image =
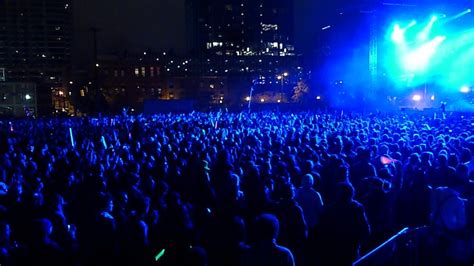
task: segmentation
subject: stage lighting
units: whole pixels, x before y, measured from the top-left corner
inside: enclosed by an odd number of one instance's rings
[[[26,94],[25,97],[26,100],[30,100],[32,97],[28,94]]]
[[[423,41],[427,40],[428,37],[430,32],[431,32],[433,25],[437,20],[438,18],[437,16],[433,16],[430,21],[423,30],[419,33],[417,37],[419,41]]]
[[[407,27],[406,29],[410,28],[416,25],[417,24],[416,20],[413,20]]]
[[[250,101],[250,97],[248,95],[245,99],[246,101]]]
[[[403,58],[404,68],[411,72],[424,71],[427,67],[431,58],[432,58],[435,53],[437,48],[446,38],[445,36],[438,36],[431,41],[421,46],[410,53],[409,53]]]
[[[418,101],[416,102],[421,101],[422,98],[421,95],[415,94],[412,98],[413,101]]]
[[[319,100],[321,99],[321,96],[317,96],[316,99]]]
[[[398,43],[402,43],[404,40],[404,30],[400,28],[400,25],[398,24],[397,23],[394,27],[393,32],[391,37],[393,42]]]
[[[432,100],[430,101],[434,101],[435,100],[435,96],[433,94],[430,99]]]
[[[419,34],[417,38],[419,39],[417,40],[424,41],[428,38],[428,33],[424,31],[420,33]]]
[[[460,92],[463,93],[467,93],[471,92],[471,89],[467,86],[463,86],[462,88],[461,86]]]
[[[468,9],[456,15],[449,19],[448,18],[448,22],[451,21],[458,19],[472,12],[472,10],[470,9]]]

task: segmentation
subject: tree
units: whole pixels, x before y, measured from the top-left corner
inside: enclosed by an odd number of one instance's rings
[[[295,87],[293,89],[293,95],[291,98],[293,102],[297,102],[299,103],[303,101],[304,97],[308,94],[309,90],[309,88],[307,84],[303,81],[299,81]]]

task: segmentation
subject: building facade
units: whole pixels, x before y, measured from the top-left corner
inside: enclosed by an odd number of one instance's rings
[[[191,69],[187,69],[189,62],[182,58],[173,57],[173,59],[148,54],[141,56],[99,56],[98,84],[99,94],[104,96],[109,111],[116,112],[127,106],[140,111],[145,101],[150,100],[187,100],[191,99],[196,101],[196,106],[200,107],[224,105],[230,101],[227,77],[219,75],[205,75],[199,74]],[[86,98],[90,92],[93,80],[81,84],[71,83],[71,91],[79,89],[79,98]],[[74,90],[75,85],[80,86]]]
[[[0,82],[0,116],[17,117],[23,117],[28,116],[28,112],[37,113],[37,104],[36,85],[35,83],[17,82]]]
[[[294,55],[294,12],[293,1],[272,0],[188,0],[187,6],[189,34],[196,51],[207,54],[233,56],[253,56],[257,55],[286,56]]]
[[[39,112],[50,113],[52,105],[51,95],[53,90],[64,87],[66,74],[70,68],[72,25],[72,4],[70,0],[6,0],[0,2],[0,68],[4,70],[4,80],[8,82],[26,82],[35,83],[37,87],[38,102]]]

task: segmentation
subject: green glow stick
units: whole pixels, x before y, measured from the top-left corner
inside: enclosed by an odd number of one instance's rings
[[[165,251],[165,249],[162,250],[162,251],[158,253],[155,257],[155,261],[157,261],[164,255]]]

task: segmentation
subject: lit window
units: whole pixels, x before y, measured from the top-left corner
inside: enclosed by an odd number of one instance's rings
[[[140,74],[139,68],[135,68],[135,75],[137,78]]]
[[[141,68],[141,73],[142,77],[146,77],[146,68],[144,67]]]
[[[262,22],[262,30],[265,31],[277,31],[278,29],[278,25],[276,24],[263,24]]]
[[[153,77],[155,76],[155,71],[154,67],[150,67],[150,76]]]

